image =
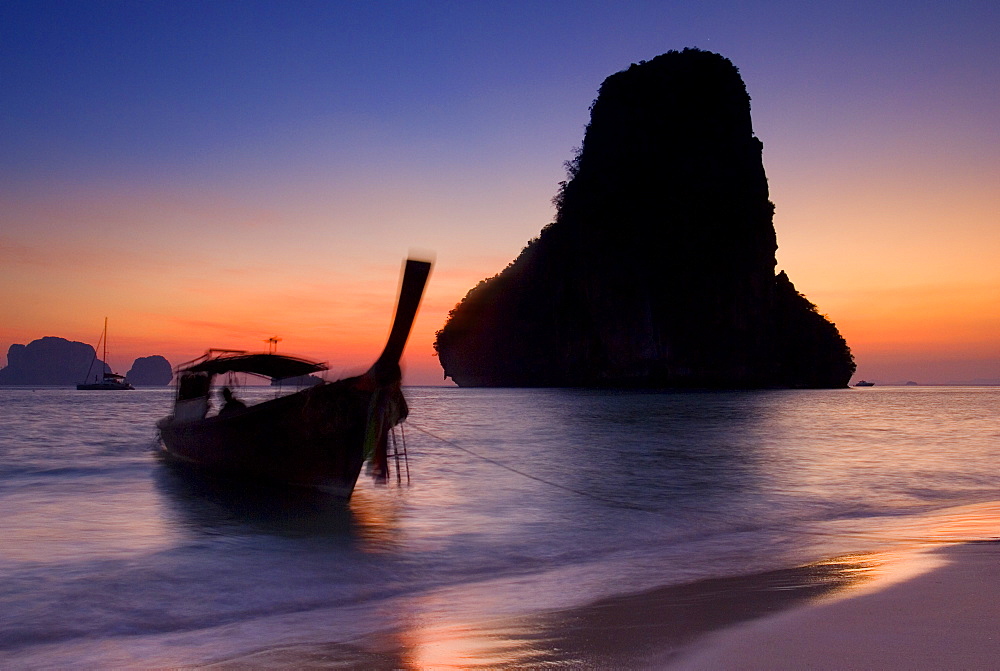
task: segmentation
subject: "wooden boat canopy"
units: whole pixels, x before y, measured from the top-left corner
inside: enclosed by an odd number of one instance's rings
[[[299,358],[271,353],[253,353],[228,351],[210,350],[205,355],[179,367],[179,373],[205,373],[211,376],[234,372],[248,373],[276,379],[281,379],[316,373],[327,369],[326,364]]]

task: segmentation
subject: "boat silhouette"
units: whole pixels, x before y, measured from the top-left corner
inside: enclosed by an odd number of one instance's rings
[[[214,376],[234,372],[245,372],[278,380],[312,374],[326,369],[325,364],[287,355],[211,349],[199,358],[178,367],[178,390],[173,413],[157,423],[164,457],[237,476],[314,488],[337,496],[350,497],[365,460],[371,460],[375,474],[385,478],[387,438],[391,428],[406,419],[408,408],[402,392],[399,362],[430,271],[431,263],[410,259],[406,263],[396,311],[387,344],[375,363],[362,375],[316,385],[254,405],[235,403],[224,406],[217,415],[208,416],[209,392]]]
[[[94,351],[94,355],[83,382],[76,384],[77,390],[133,390],[134,388],[124,376],[116,374],[108,370],[107,359],[107,340],[108,318],[106,317],[101,337],[98,344],[100,348],[103,342],[103,353],[102,357],[103,371],[102,375],[96,375],[93,382],[88,381],[97,359],[97,347]]]

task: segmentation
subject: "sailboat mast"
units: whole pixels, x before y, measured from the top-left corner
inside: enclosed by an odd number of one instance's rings
[[[106,374],[108,366],[107,361],[107,327],[108,317],[105,317],[105,321],[103,335],[102,337],[103,341],[103,356],[102,354],[103,368],[101,378],[103,380]]]

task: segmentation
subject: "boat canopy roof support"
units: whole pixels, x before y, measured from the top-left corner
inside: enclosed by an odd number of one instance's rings
[[[283,355],[263,353],[230,353],[214,356],[212,350],[206,355],[181,367],[179,373],[204,373],[215,375],[233,372],[241,372],[254,374],[276,379],[281,379],[310,374],[328,369],[325,364]]]

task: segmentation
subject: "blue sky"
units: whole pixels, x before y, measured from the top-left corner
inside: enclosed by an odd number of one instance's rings
[[[3,165],[5,174],[73,172],[79,165],[121,171],[124,175],[189,172],[191,163],[211,172],[207,156],[222,150],[252,161],[254,143],[262,154],[299,135],[331,131],[322,146],[347,153],[375,145],[423,152],[436,145],[440,161],[462,152],[515,153],[505,143],[524,145],[525,134],[563,155],[578,141],[588,106],[602,78],[634,62],[676,47],[695,46],[721,52],[739,66],[757,101],[755,117],[782,118],[775,102],[792,112],[819,115],[835,132],[860,118],[884,131],[890,119],[871,119],[878,106],[905,125],[957,106],[969,124],[992,124],[998,94],[980,85],[997,76],[995,3],[820,3],[562,2],[537,3],[419,2],[15,2],[7,1],[2,10],[2,74],[5,88]]]

